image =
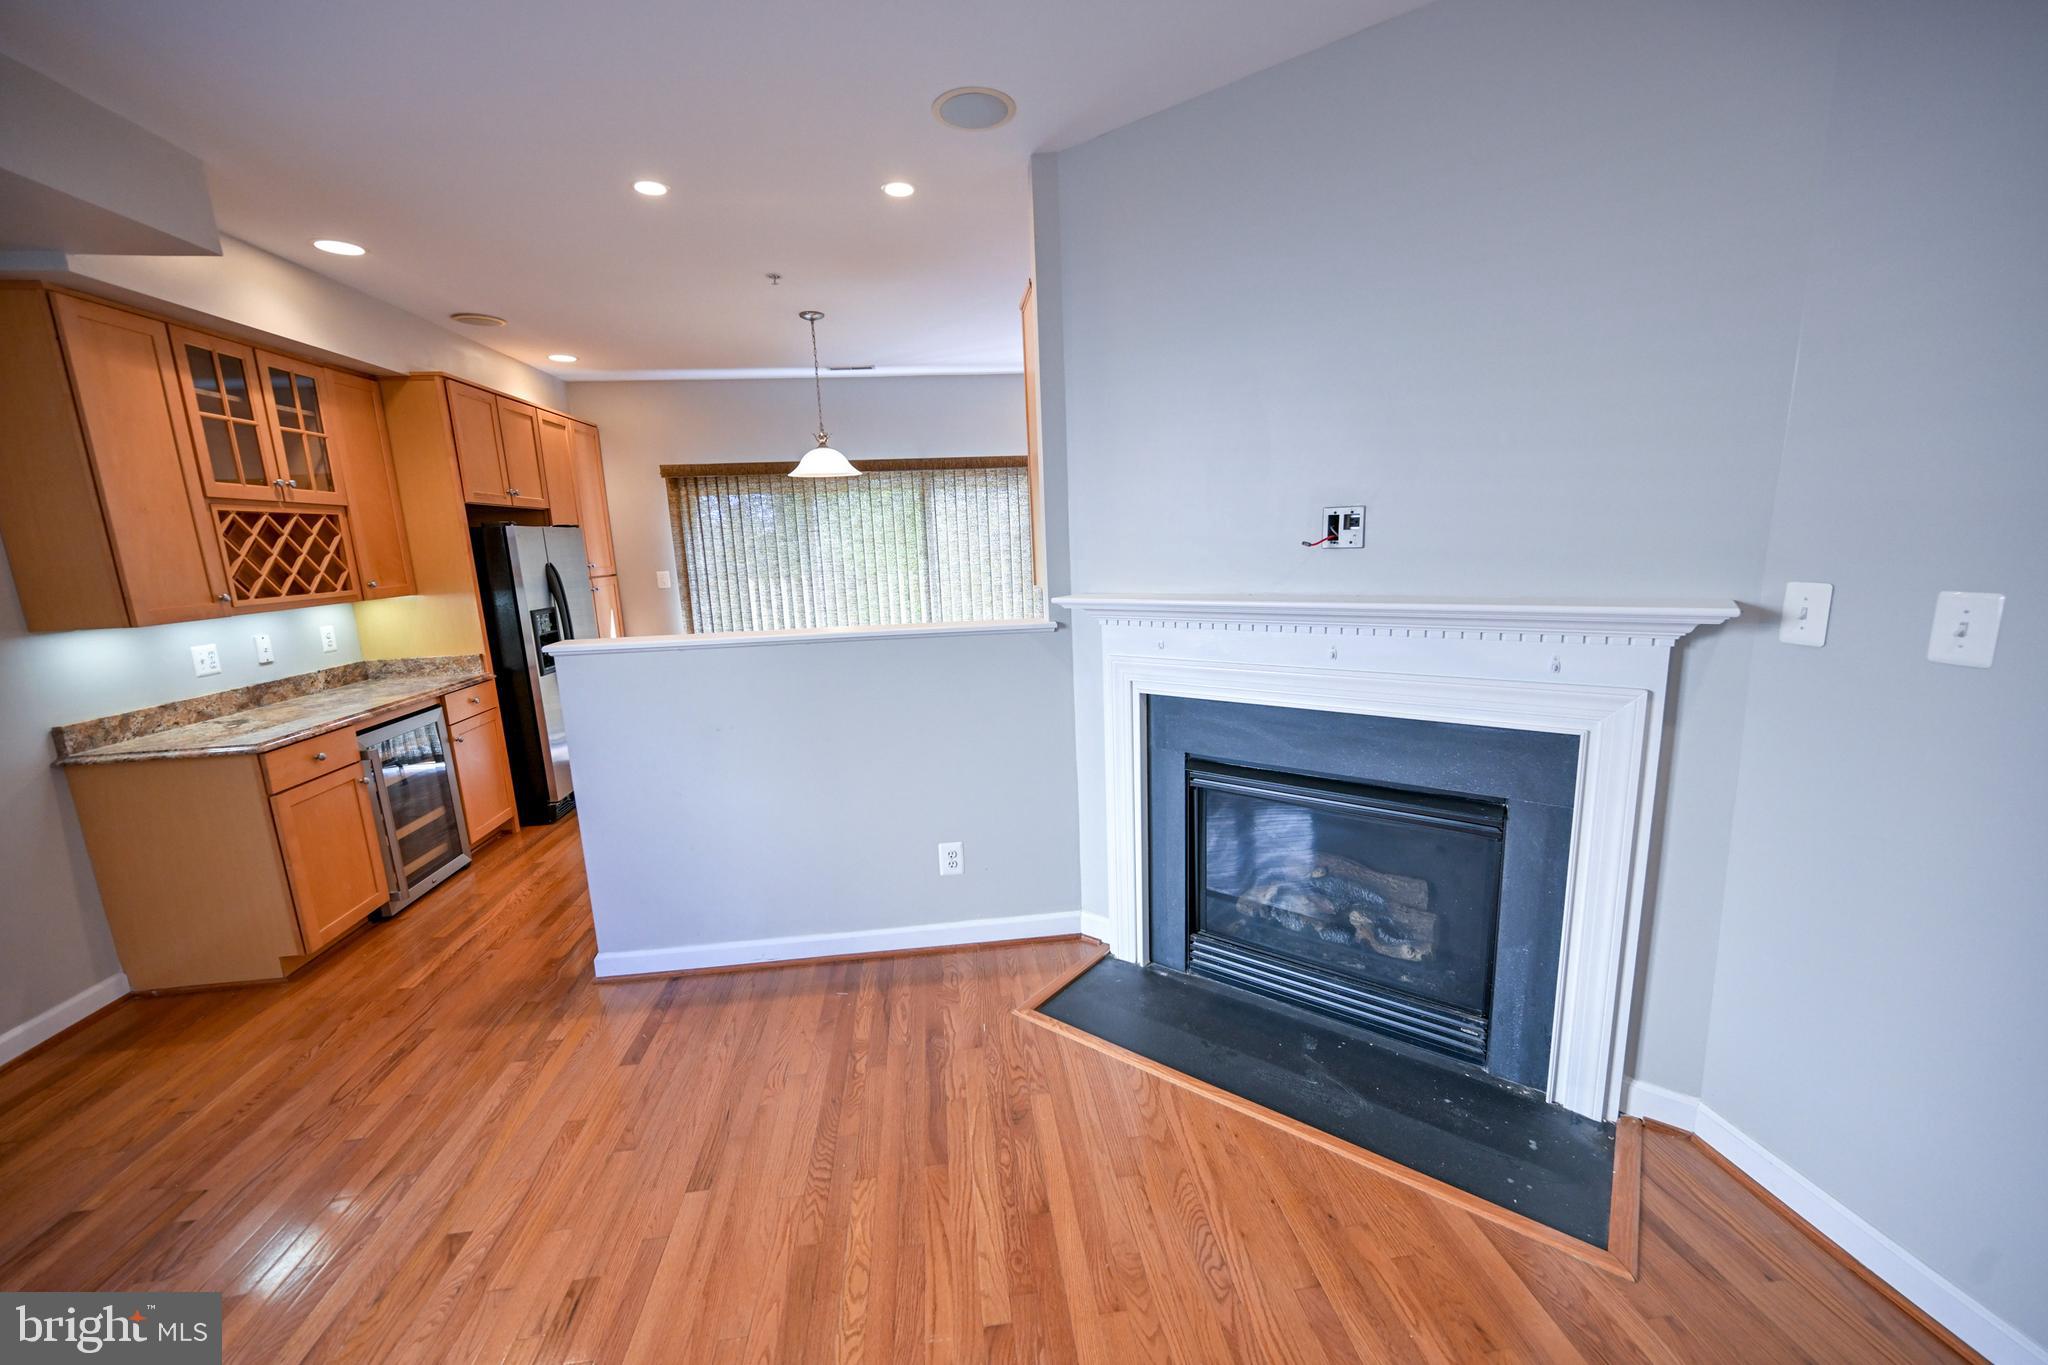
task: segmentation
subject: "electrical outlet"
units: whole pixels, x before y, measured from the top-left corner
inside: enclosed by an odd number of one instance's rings
[[[656,570],[656,577],[657,587],[661,589],[668,589],[672,587],[672,576],[670,570]]]
[[[1364,542],[1365,506],[1324,507],[1325,531],[1330,538],[1328,548],[1363,548]]]
[[[220,674],[222,669],[216,644],[208,643],[191,647],[192,664],[195,676],[202,677]]]
[[[258,633],[253,636],[256,661],[258,665],[266,665],[274,663],[274,655],[270,636],[266,633]]]
[[[319,629],[320,641],[323,652],[335,652],[338,648],[336,629],[332,624],[322,624]]]
[[[964,871],[964,860],[961,842],[944,842],[938,845],[939,876],[955,876],[962,875]]]

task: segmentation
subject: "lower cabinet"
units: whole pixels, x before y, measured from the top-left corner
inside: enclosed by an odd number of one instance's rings
[[[493,697],[491,705],[450,726],[451,749],[460,790],[464,819],[472,846],[499,829],[516,823],[516,804],[502,722]]]
[[[270,804],[304,950],[310,954],[329,944],[386,902],[389,895],[378,821],[361,766],[352,763],[272,797]],[[353,757],[353,736],[345,744]]]
[[[132,988],[143,991],[280,980],[386,902],[387,886],[377,825],[350,728],[263,755],[225,755],[66,765],[65,772],[116,949]]]

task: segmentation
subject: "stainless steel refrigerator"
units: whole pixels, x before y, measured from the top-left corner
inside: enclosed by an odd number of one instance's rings
[[[568,742],[553,660],[544,653],[545,646],[560,640],[596,637],[598,630],[582,533],[578,528],[495,524],[472,527],[472,541],[520,819],[524,824],[548,824],[573,810],[574,799]]]

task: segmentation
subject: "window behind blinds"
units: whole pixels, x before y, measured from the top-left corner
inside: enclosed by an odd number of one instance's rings
[[[1033,587],[1033,539],[1027,467],[1022,457],[951,462],[863,461],[861,478],[792,480],[783,466],[665,466],[688,629],[697,633],[1031,618],[1040,614]]]

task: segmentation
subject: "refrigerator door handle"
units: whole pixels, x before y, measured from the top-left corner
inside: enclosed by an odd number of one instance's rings
[[[548,561],[545,568],[545,577],[550,600],[558,615],[558,625],[561,640],[572,640],[576,638],[574,624],[570,614],[567,594],[561,577],[553,561]]]

